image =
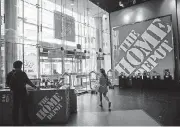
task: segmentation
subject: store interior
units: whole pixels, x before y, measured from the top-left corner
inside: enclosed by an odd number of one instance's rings
[[[59,81],[64,73],[68,73],[71,77],[71,81],[69,81],[69,76],[65,76],[64,82],[68,82],[65,84],[71,84],[71,87],[76,87],[77,90],[81,89],[84,92],[90,90],[89,79],[92,78],[88,75],[93,71],[97,73],[100,68],[105,68],[106,72],[111,69],[110,42],[109,13],[105,11],[90,1],[88,0],[22,0],[16,0],[12,3],[11,0],[1,0],[1,15],[2,19],[1,32],[1,41],[0,45],[1,53],[1,60],[0,67],[1,71],[0,76],[0,83],[2,87],[5,87],[5,75],[12,70],[12,64],[15,60],[19,60],[23,61],[23,71],[25,71],[30,79],[35,83],[43,87],[53,87],[56,81]],[[105,60],[97,60],[97,56],[102,56]],[[8,15],[5,18],[4,15]]]
[[[180,35],[180,0],[0,0],[0,12],[1,16],[0,33],[0,125],[11,125],[13,121],[9,118],[12,116],[12,92],[6,83],[6,77],[9,72],[13,70],[13,63],[18,60],[23,62],[22,70],[26,73],[29,78],[37,87],[37,90],[27,85],[30,117],[35,124],[46,125],[64,124],[75,125],[144,125],[159,125],[180,125],[180,108],[180,100],[179,96],[180,84],[180,53],[179,49]],[[109,80],[108,95],[112,103],[111,109],[106,105],[108,107],[99,107],[99,95],[98,97],[100,71],[103,67]],[[134,117],[136,113],[138,117]]]

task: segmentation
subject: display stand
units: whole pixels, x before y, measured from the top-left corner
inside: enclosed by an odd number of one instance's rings
[[[75,93],[74,89],[70,89],[71,83],[71,79],[69,74],[64,72],[63,76],[63,80],[65,76],[69,76],[69,83],[68,85],[66,84],[60,88],[48,88],[37,90],[29,90],[28,93],[29,110],[29,114],[31,121],[37,125],[45,125],[49,124],[53,125],[67,123],[71,113],[76,113],[77,111],[77,97]],[[12,97],[11,93],[9,89],[2,89],[4,90],[0,90],[0,125],[12,125]],[[20,121],[22,121],[21,118]]]
[[[50,124],[52,125],[59,124],[67,123],[70,115],[72,113],[76,113],[77,111],[77,98],[75,93],[73,89],[59,89],[59,90],[50,88],[52,89],[44,89],[33,91],[33,90],[28,92],[29,94],[28,98],[29,106],[29,114],[31,121],[37,125],[41,125]],[[0,91],[0,99],[1,97],[0,104],[0,125],[12,125],[12,96],[10,90],[5,90],[5,89]]]
[[[66,72],[62,75],[61,81],[62,79],[63,81],[61,82],[65,84],[63,85],[70,86],[68,87],[69,91],[69,95],[70,103],[69,101],[70,105],[70,113],[76,113],[77,111],[77,97],[75,89],[73,88],[72,81],[72,76],[71,78],[72,75]],[[67,79],[64,77],[69,77]],[[69,82],[68,80],[69,78]],[[64,80],[65,79],[67,80]]]
[[[0,90],[0,108],[1,108],[0,110],[1,112],[0,111],[1,115],[0,113],[1,123],[0,121],[1,125],[7,125],[12,123],[12,95],[9,89],[2,89],[4,90]]]
[[[91,94],[95,93],[96,95],[98,91],[98,75],[95,71],[91,71],[89,74],[89,78],[90,84]],[[95,76],[96,77],[92,77],[93,73]]]
[[[45,90],[35,91],[31,91],[29,95],[30,102],[29,107],[30,112],[30,117],[33,122],[37,124],[54,124],[63,123],[67,123],[68,120],[70,115],[70,104],[69,89],[54,90],[50,89],[43,89]]]
[[[76,86],[74,86],[76,90],[77,94],[83,94],[88,92],[87,84],[88,86],[87,79],[87,75],[83,74],[79,74],[81,75],[76,75],[76,82],[77,80],[76,84],[77,82]],[[84,78],[86,80],[84,83]],[[80,85],[77,85],[78,84]]]

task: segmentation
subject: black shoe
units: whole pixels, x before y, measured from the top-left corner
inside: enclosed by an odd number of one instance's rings
[[[111,108],[111,102],[109,102],[109,111]]]
[[[101,104],[98,106],[103,107],[103,105]]]

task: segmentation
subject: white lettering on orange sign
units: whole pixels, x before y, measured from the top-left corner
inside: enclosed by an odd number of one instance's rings
[[[36,115],[39,119],[44,120],[46,118],[48,118],[50,120],[55,116],[62,107],[61,103],[60,103],[63,98],[61,96],[60,97],[58,93],[54,94],[51,98],[49,98],[47,96],[42,99],[42,100],[37,104],[41,106],[41,108],[36,114]]]
[[[115,67],[115,68],[119,73],[123,72],[128,76],[134,72],[140,72],[142,73],[144,71],[150,72],[152,70],[158,65],[158,61],[156,60],[161,60],[165,58],[167,55],[167,53],[172,51],[174,49],[169,45],[167,40],[163,41],[165,37],[169,34],[171,30],[171,26],[168,24],[163,22],[159,19],[155,19],[150,25],[147,29],[141,36],[139,39],[139,34],[134,31],[135,30],[131,31],[131,32],[120,46],[120,50],[121,48],[126,53],[125,57],[123,57]]]

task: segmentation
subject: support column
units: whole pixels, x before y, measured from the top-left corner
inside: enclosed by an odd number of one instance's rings
[[[62,58],[61,56],[62,60],[62,74],[65,73],[66,69],[65,71],[65,59],[64,61],[65,57],[65,51],[63,49],[62,54]]]
[[[17,43],[17,0],[5,0],[5,75],[10,71],[12,70],[13,66],[12,67],[13,62],[17,60],[17,45],[14,43]]]
[[[2,78],[3,76],[3,72],[2,68],[3,62],[2,64],[3,61],[1,51],[2,44],[1,40],[0,41],[0,84],[4,83],[3,82]],[[0,39],[1,39],[1,35],[2,37],[1,32],[2,18],[1,15],[1,0],[0,2],[0,18],[1,22],[0,27]]]
[[[178,30],[177,28],[178,34],[178,40],[179,38],[178,42],[180,43],[180,0],[176,0],[176,2],[177,6],[176,4],[176,10],[177,22]],[[180,80],[180,67],[178,72],[179,74],[178,80],[179,78]],[[178,57],[179,61],[180,61],[180,57],[179,59]],[[180,44],[179,47],[180,49]],[[179,63],[177,64],[180,64],[180,62]]]
[[[102,17],[96,17],[95,20],[95,24],[97,29],[96,32],[96,42],[97,52],[99,52],[99,48],[102,48]],[[103,67],[102,63],[104,63],[100,60],[97,60],[97,70],[98,72],[100,68],[101,69]]]
[[[103,36],[102,42],[103,46],[103,50],[105,54],[109,54],[108,55],[105,55],[104,58],[103,65],[104,63],[104,68],[106,72],[110,70],[111,68],[111,56],[109,55],[111,53],[111,49],[109,48],[111,48],[110,43],[110,35],[109,26],[110,28],[109,23],[109,18],[108,14],[104,14],[102,18],[102,30],[103,28],[102,33],[102,38]]]

